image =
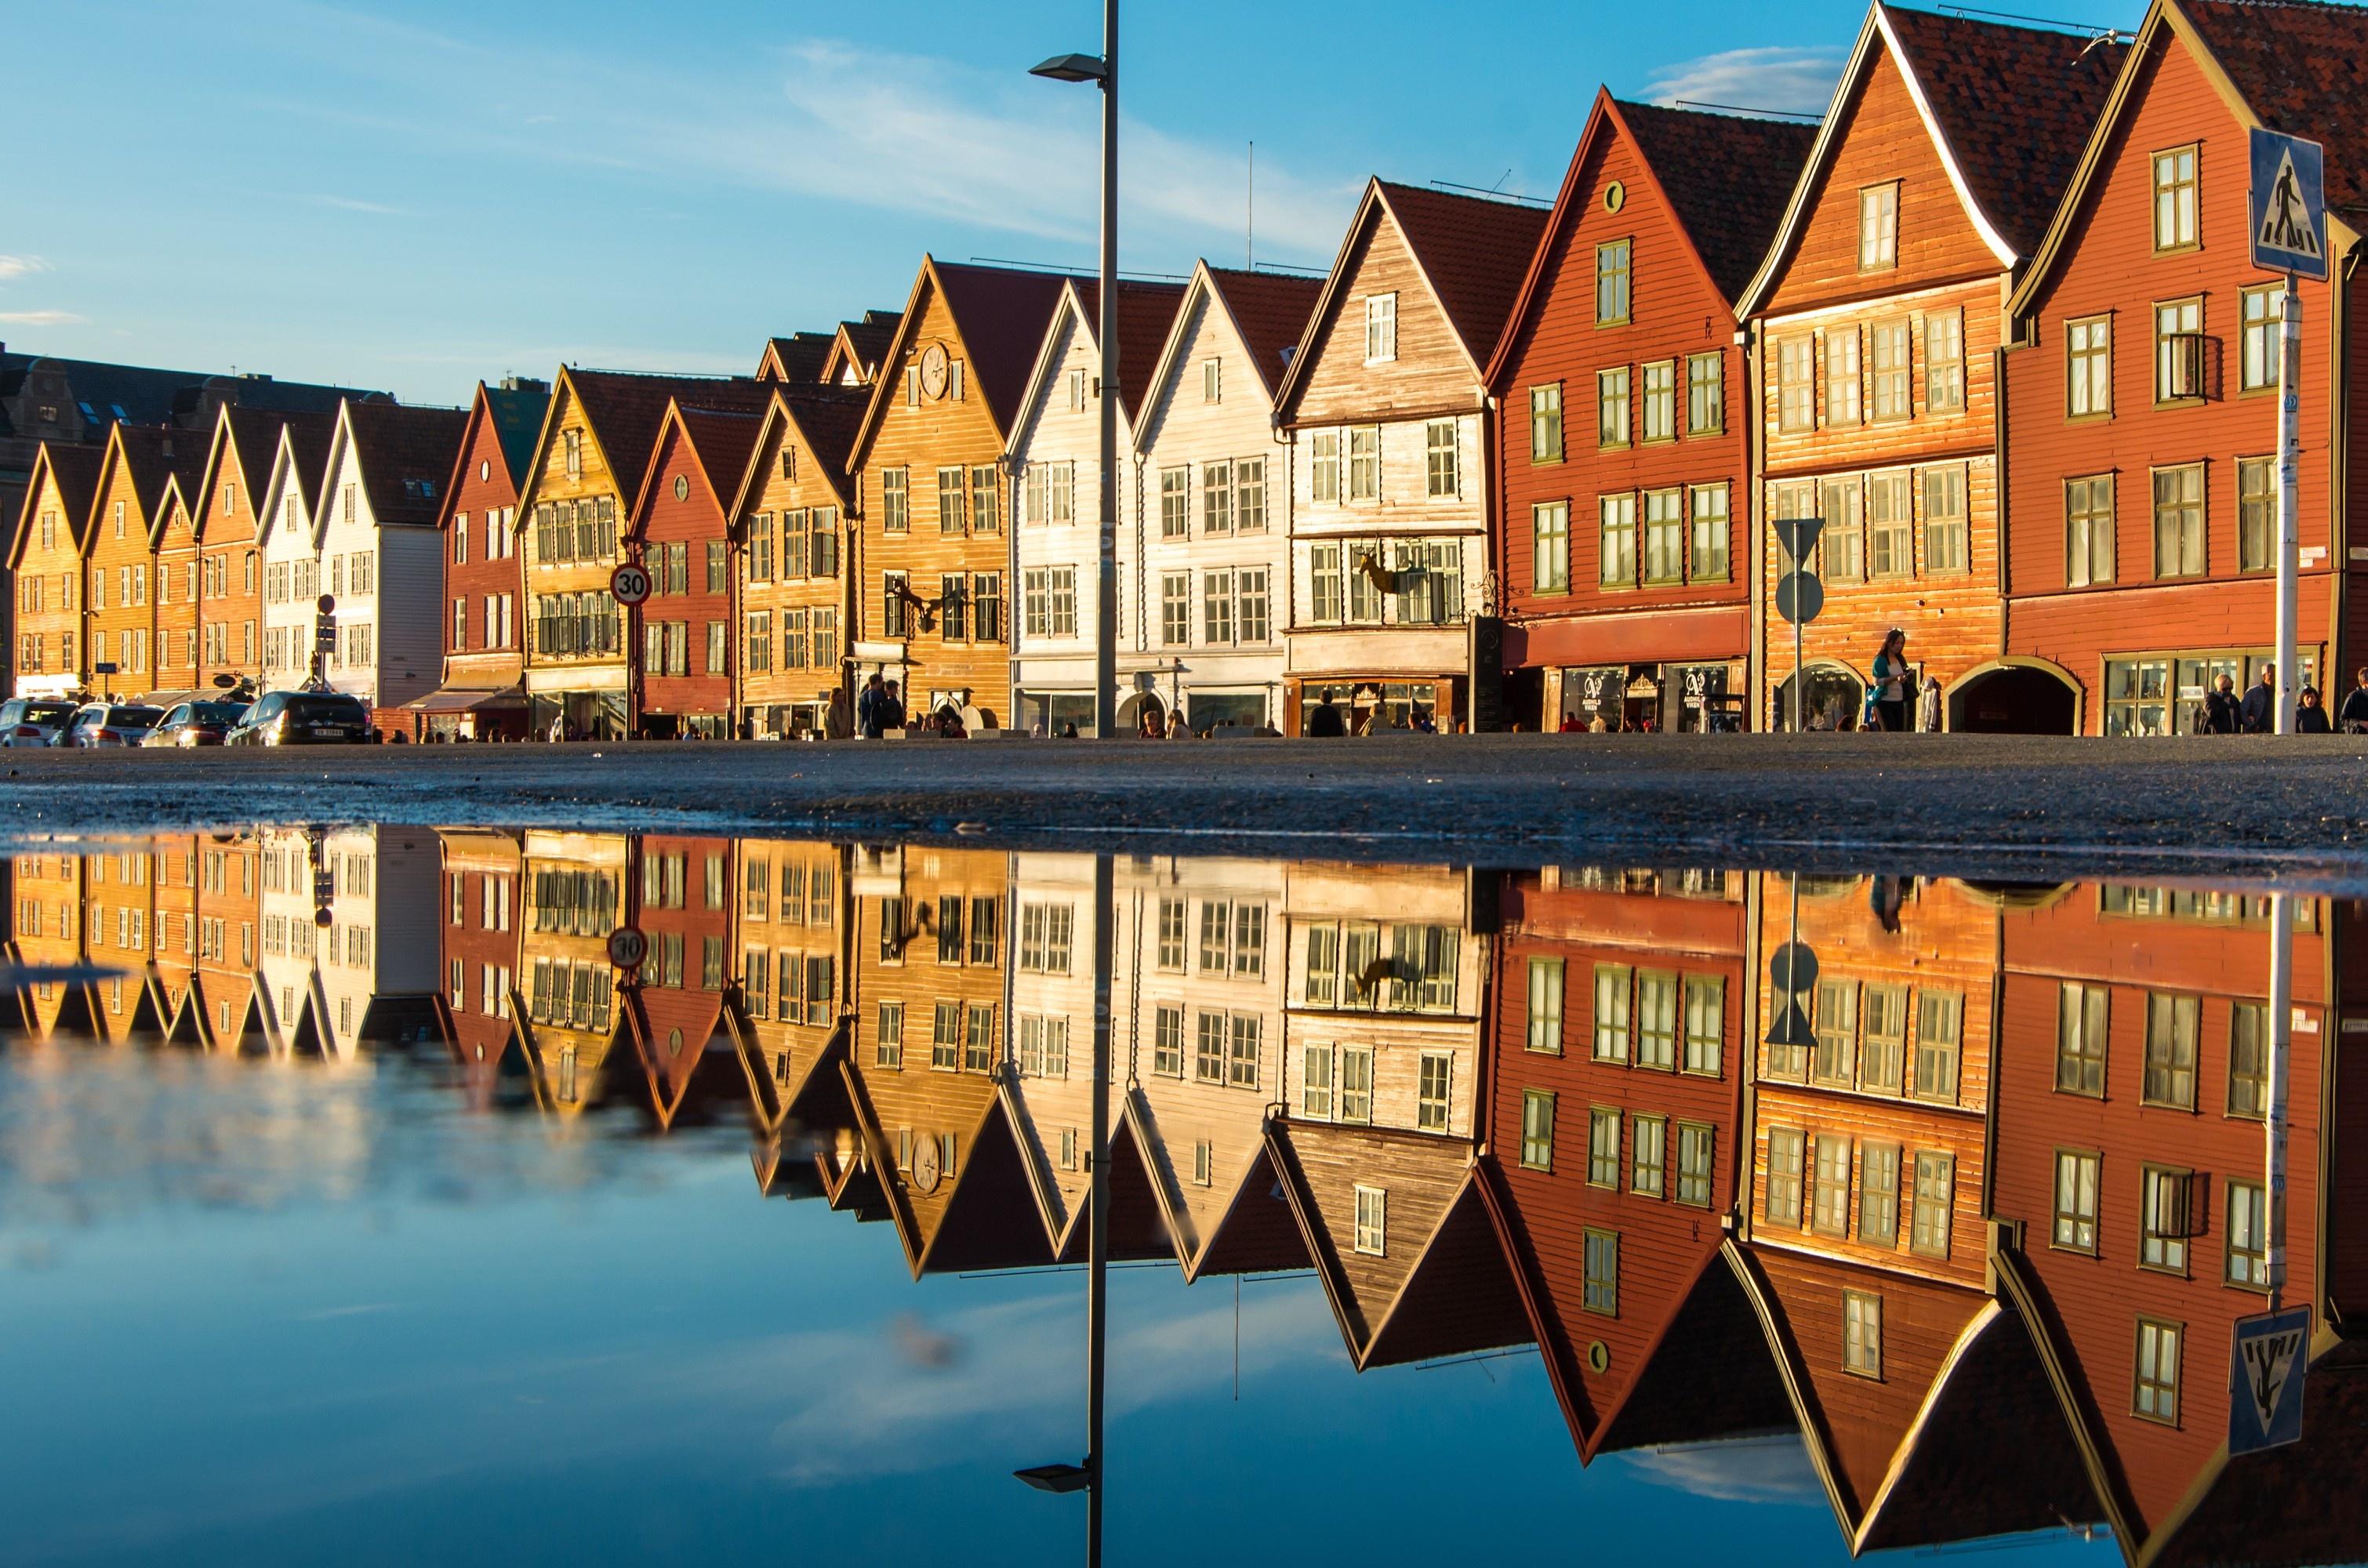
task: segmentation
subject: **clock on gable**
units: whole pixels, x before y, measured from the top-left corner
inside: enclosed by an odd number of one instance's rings
[[[925,349],[919,362],[922,389],[926,396],[933,400],[942,397],[946,391],[949,379],[949,357],[943,345],[933,343]]]

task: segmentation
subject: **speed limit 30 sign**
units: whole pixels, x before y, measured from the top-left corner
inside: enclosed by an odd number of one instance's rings
[[[628,562],[618,566],[612,573],[610,585],[612,595],[620,605],[630,608],[641,606],[652,596],[652,582],[647,570],[638,564]]]
[[[636,926],[621,926],[611,930],[607,941],[607,952],[612,965],[618,969],[629,971],[638,970],[646,959],[649,946],[646,935]]]

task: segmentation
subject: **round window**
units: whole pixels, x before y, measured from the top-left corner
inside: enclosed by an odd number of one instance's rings
[[[1625,196],[1624,184],[1615,180],[1606,187],[1603,196],[1603,204],[1606,210],[1617,213],[1624,205]]]
[[[687,500],[690,489],[687,475],[677,474],[673,481],[673,494],[678,502]]]
[[[490,475],[490,460],[481,460],[479,472],[481,483],[489,481]]]

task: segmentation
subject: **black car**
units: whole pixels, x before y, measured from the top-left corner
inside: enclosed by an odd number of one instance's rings
[[[196,701],[181,703],[171,710],[140,744],[149,747],[190,747],[222,745],[227,732],[237,724],[249,705],[243,702]]]
[[[345,694],[275,690],[259,698],[224,738],[225,745],[273,745],[367,743],[372,734],[368,710],[357,698]]]

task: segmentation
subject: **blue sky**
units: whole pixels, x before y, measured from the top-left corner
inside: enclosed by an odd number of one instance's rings
[[[909,1],[857,7],[744,3],[513,5],[227,0],[198,6],[28,6],[9,17],[13,120],[25,140],[0,169],[0,335],[12,348],[383,387],[412,402],[461,403],[479,376],[546,372],[555,362],[707,371],[752,369],[763,337],[902,302],[921,253],[1085,266],[1092,259],[1096,95],[1024,75],[1045,54],[1099,48],[1099,7],[1089,0]],[[1818,108],[1862,12],[1846,0],[1708,0],[1684,8],[1524,0],[1448,7],[1389,0],[1356,8],[1201,0],[1133,6],[1126,21],[1122,267],[1182,274],[1197,256],[1243,257],[1247,142],[1257,142],[1258,258],[1323,267],[1367,175],[1553,194],[1599,81],[1624,96]],[[2029,0],[2037,11],[2127,26],[2137,13],[2058,12]]]

